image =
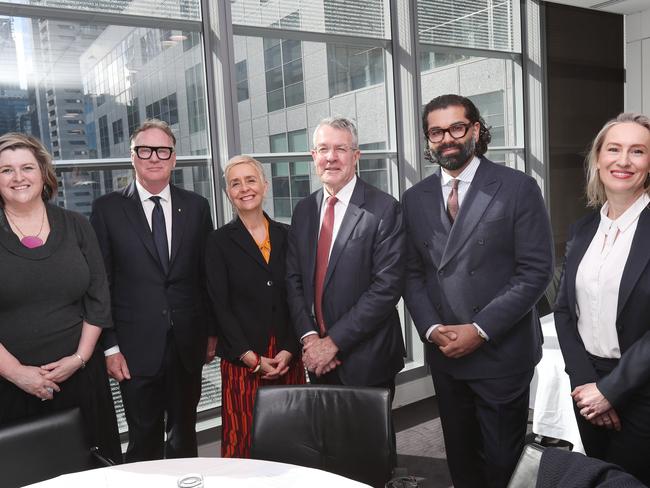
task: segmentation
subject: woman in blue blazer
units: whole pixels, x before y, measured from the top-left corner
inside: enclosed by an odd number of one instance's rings
[[[587,161],[587,198],[590,206],[600,208],[577,221],[571,228],[565,256],[565,265],[555,310],[555,320],[559,341],[573,389],[572,394],[578,424],[587,455],[619,464],[646,484],[650,484],[650,213],[649,204],[650,142],[650,119],[642,115],[624,113],[605,124],[594,140]]]
[[[238,156],[231,159],[224,170],[227,194],[238,216],[231,222],[214,231],[209,237],[206,249],[208,288],[219,330],[217,354],[221,357],[222,395],[222,457],[250,457],[250,432],[255,394],[259,386],[270,384],[305,384],[305,372],[299,355],[300,345],[290,321],[286,297],[285,272],[287,226],[270,219],[261,209],[268,185],[260,162],[248,156]]]

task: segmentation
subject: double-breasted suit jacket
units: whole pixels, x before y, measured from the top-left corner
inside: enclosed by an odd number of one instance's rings
[[[104,259],[110,286],[114,328],[102,335],[102,344],[105,349],[118,345],[126,359],[131,375],[152,377],[160,368],[170,330],[184,367],[189,371],[198,371],[205,361],[208,333],[216,336],[216,327],[208,310],[204,271],[204,252],[207,236],[213,229],[209,205],[206,199],[195,193],[170,185],[172,212],[172,232],[169,271],[165,274],[157,254],[152,235],[134,182],[122,190],[102,196],[94,201],[91,222],[97,234]]]
[[[622,407],[631,396],[637,393],[650,399],[650,210],[647,206],[640,215],[628,257],[622,275],[619,289],[616,322],[616,327],[621,357],[616,367],[600,380],[587,353],[577,328],[576,297],[576,276],[579,265],[597,231],[600,221],[600,212],[592,212],[575,223],[571,228],[565,258],[565,264],[555,309],[554,317],[559,340],[572,388],[588,383],[596,382],[599,390],[615,408]]]
[[[332,248],[325,277],[322,304],[327,333],[339,349],[337,357],[342,363],[337,368],[341,382],[347,385],[374,385],[391,381],[404,365],[403,359],[405,352],[399,317],[396,307],[403,290],[405,241],[401,207],[394,198],[358,178],[350,201]],[[298,337],[319,329],[314,316],[314,278],[323,189],[300,201],[294,210],[290,232],[287,262],[287,283],[290,312]]]
[[[477,323],[489,337],[489,341],[470,354],[456,359],[446,358],[437,347],[429,347],[431,368],[437,368],[458,379],[499,378],[531,370],[541,357],[542,336],[535,305],[551,279],[553,268],[553,258],[551,229],[540,190],[532,177],[482,158],[452,228],[445,209],[439,172],[427,177],[404,193],[403,202],[406,224],[409,234],[405,301],[423,342],[427,331],[432,325]]]
[[[254,240],[239,218],[214,231],[209,237],[206,252],[206,263],[208,286],[219,328],[218,355],[227,360],[242,365],[238,358],[249,349],[265,355],[271,335],[276,336],[277,351],[287,350],[295,356],[299,349],[299,343],[289,317],[285,283],[286,273],[286,255],[288,226],[269,219],[269,235],[271,243],[270,259],[268,265]]]

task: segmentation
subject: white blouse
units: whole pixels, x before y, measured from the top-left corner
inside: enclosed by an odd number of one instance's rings
[[[576,309],[578,317],[578,331],[588,352],[595,356],[606,358],[621,358],[616,325],[619,290],[621,279],[628,257],[640,214],[650,202],[650,197],[644,192],[624,213],[614,221],[607,217],[609,206],[606,202],[600,213],[600,225],[577,270],[576,283]]]

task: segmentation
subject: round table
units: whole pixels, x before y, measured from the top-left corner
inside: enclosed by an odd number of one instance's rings
[[[28,486],[43,488],[127,488],[131,487],[144,488],[176,488],[178,479],[190,473],[198,473],[204,476],[204,488],[221,488],[234,485],[238,488],[284,487],[306,488],[329,487],[346,488],[367,488],[367,485],[321,470],[267,461],[231,458],[184,458],[133,463],[65,475]]]

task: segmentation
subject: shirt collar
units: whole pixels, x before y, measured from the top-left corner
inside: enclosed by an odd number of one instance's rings
[[[171,196],[170,189],[170,185],[168,184],[164,187],[158,195],[154,195],[144,188],[136,178],[135,182],[141,202],[148,200],[152,196],[160,196],[162,200],[166,202],[171,200]]]
[[[355,174],[352,179],[343,187],[341,188],[335,196],[337,197],[337,200],[347,206],[349,203],[356,184],[357,178]],[[328,191],[323,186],[323,195],[324,193],[323,204],[324,204],[330,195]]]
[[[478,157],[474,156],[470,162],[456,178],[462,182],[469,184],[471,184],[478,168],[480,163],[480,159]],[[445,170],[441,168],[441,182],[443,186],[451,185],[451,180],[455,178],[448,174]]]
[[[637,199],[624,213],[614,220],[610,219],[607,215],[610,203],[606,202],[601,209],[600,214],[601,219],[600,226],[605,232],[615,223],[617,228],[622,232],[628,229],[638,218],[642,212],[650,202],[650,198],[647,192],[643,192]]]

